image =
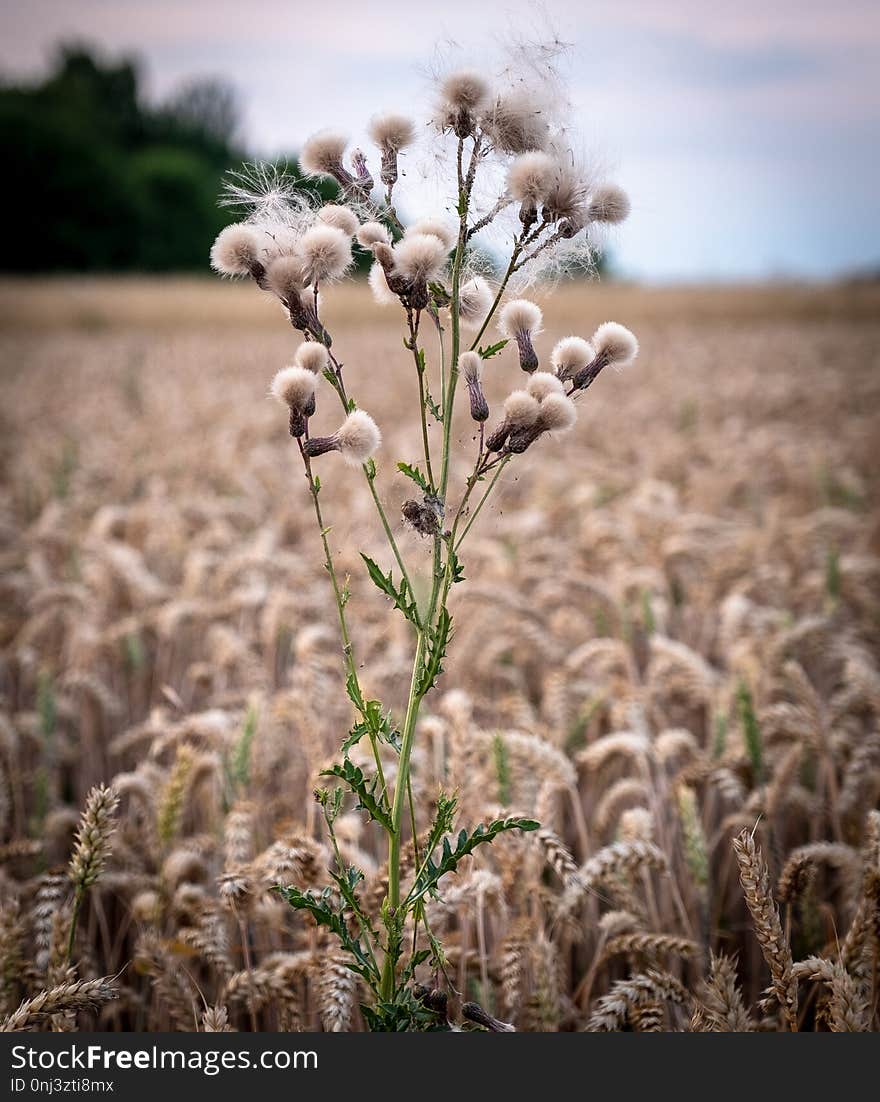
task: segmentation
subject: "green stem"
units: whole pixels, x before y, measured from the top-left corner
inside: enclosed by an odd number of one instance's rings
[[[460,536],[454,546],[455,551],[459,548],[466,537],[476,519],[491,493],[511,456],[508,455],[503,457],[492,479],[474,510],[470,516],[466,525]]]
[[[79,887],[76,888],[71,917],[70,930],[67,949],[66,962],[68,967],[71,965],[78,919],[85,892]]]
[[[333,561],[319,500],[319,490],[312,473],[310,459],[305,453],[302,443],[298,441],[313,502],[314,509],[325,557],[325,565],[331,580],[343,644],[343,651],[346,669],[356,688],[359,696],[362,695],[360,688],[353,648],[345,614],[345,602]],[[384,793],[387,789],[375,734],[370,731],[369,738],[380,783]]]
[[[389,837],[387,905],[393,913],[400,907],[400,864],[403,811],[415,730],[421,698],[418,689],[426,642],[425,631],[419,630],[413,664],[412,673],[402,737],[391,817],[392,827]],[[382,979],[381,994],[384,999],[392,999],[394,991],[396,959],[388,952],[385,960]],[[433,586],[438,589],[438,581]]]
[[[403,559],[391,529],[384,509],[378,496],[375,486],[375,479],[368,466],[364,465],[364,472],[379,516],[386,536],[404,580],[411,595],[416,596]],[[421,621],[417,610],[416,613],[416,626],[421,628]]]
[[[430,446],[427,422],[426,395],[424,380],[425,371],[423,358],[418,349],[419,315],[417,311],[414,319],[411,311],[407,309],[407,319],[410,335],[410,345],[416,368],[418,380],[420,420],[427,477],[432,491],[436,488],[432,468]]]

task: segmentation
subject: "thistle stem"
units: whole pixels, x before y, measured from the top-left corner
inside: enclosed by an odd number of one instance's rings
[[[308,481],[325,558],[325,565],[331,580],[343,644],[343,651],[346,669],[359,695],[362,695],[360,687],[354,653],[345,613],[345,601],[332,558],[319,499],[319,487],[312,474],[310,459],[305,453],[301,441],[298,442],[305,469],[305,474]],[[369,730],[369,740],[377,769],[377,773],[383,792],[387,791],[381,760],[375,735]]]

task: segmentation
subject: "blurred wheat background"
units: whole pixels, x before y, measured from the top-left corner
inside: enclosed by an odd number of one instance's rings
[[[880,748],[880,524],[876,480],[880,399],[880,292],[875,285],[650,290],[578,282],[542,300],[551,332],[588,331],[607,316],[623,316],[639,334],[643,355],[629,374],[604,374],[584,403],[578,438],[531,453],[478,523],[463,565],[470,583],[455,603],[456,648],[420,731],[414,777],[425,826],[439,787],[460,790],[463,821],[474,823],[502,808],[540,818],[542,830],[484,846],[430,908],[458,990],[522,1030],[781,1028],[786,982],[800,988],[794,1019],[804,1029],[877,1029]],[[172,1029],[361,1029],[358,988],[322,933],[267,890],[278,881],[320,888],[330,857],[311,793],[349,725],[336,626],[292,443],[266,398],[267,381],[296,343],[270,303],[251,289],[199,280],[6,281],[0,288],[2,612],[0,616],[0,1017],[37,992],[65,982],[71,904],[67,864],[89,788],[111,781],[121,801],[105,870],[83,904],[73,952],[79,982],[119,973],[118,998],[77,1020],[75,999],[33,1018],[40,1028]],[[323,473],[332,550],[350,582],[366,692],[398,707],[406,695],[408,631],[369,584],[357,550],[384,561],[382,540],[351,471],[331,456]],[[383,456],[418,458],[419,441],[394,414],[415,385],[397,330],[358,285],[328,297],[327,313],[354,392],[366,397],[386,436]],[[750,917],[732,842],[744,827],[755,835],[796,961],[793,979],[768,970]],[[346,855],[368,873],[367,895],[378,904],[385,891],[382,857],[353,814],[338,824]],[[519,371],[509,350],[486,367],[489,402],[507,393]],[[381,495],[395,517],[407,488],[388,462],[380,465]],[[398,524],[410,555],[422,546]]]

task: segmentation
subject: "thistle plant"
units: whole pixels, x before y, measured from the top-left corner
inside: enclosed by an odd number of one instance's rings
[[[248,277],[282,303],[291,325],[303,336],[290,364],[276,373],[270,391],[286,411],[290,435],[299,453],[336,608],[354,724],[341,741],[340,760],[322,773],[328,782],[316,792],[337,863],[322,893],[281,885],[282,896],[336,936],[348,967],[360,977],[369,996],[363,1010],[369,1028],[391,1030],[445,1027],[448,983],[443,949],[428,923],[426,903],[469,854],[506,831],[534,831],[539,823],[513,814],[455,832],[457,797],[440,792],[432,823],[414,802],[410,772],[421,707],[440,679],[453,637],[452,591],[465,581],[464,555],[467,536],[508,468],[545,441],[573,430],[583,395],[606,367],[631,363],[639,350],[634,335],[616,323],[601,324],[591,338],[564,336],[543,365],[534,340],[541,330],[542,311],[522,293],[548,271],[582,264],[594,254],[596,230],[627,217],[628,199],[617,186],[596,182],[577,160],[555,105],[520,81],[496,87],[476,72],[453,72],[438,81],[437,100],[428,131],[433,161],[449,165],[443,198],[455,219],[440,214],[404,224],[399,188],[403,159],[414,152],[419,126],[396,113],[374,118],[369,128],[376,156],[349,149],[345,136],[325,130],[306,141],[300,159],[305,173],[337,182],[338,201],[320,206],[308,189],[262,166],[231,177],[226,200],[248,208],[244,220],[223,230],[211,250],[212,266],[223,275]],[[356,249],[371,259],[370,286],[378,303],[398,309],[413,380],[414,419],[422,442],[419,460],[396,463],[414,489],[401,506],[401,520],[430,546],[430,583],[422,600],[398,538],[401,521],[388,515],[376,486],[381,430],[351,390],[322,310],[322,298],[353,269]],[[394,562],[390,572],[362,554],[367,575],[412,628],[413,650],[408,697],[399,717],[363,691],[348,615],[349,589],[334,565],[321,493],[325,479],[349,476],[332,460],[334,451],[361,476]],[[387,841],[387,891],[379,916],[370,913],[361,895],[362,872],[342,861],[333,825],[351,798]],[[488,362],[508,359],[507,345],[516,356],[490,370],[510,372],[511,388],[500,410],[491,409],[482,385]],[[460,485],[452,478],[458,441],[453,427],[459,411],[471,417],[469,473]],[[493,234],[507,246],[494,286],[479,263],[480,247]],[[479,1008],[466,1003],[468,1021],[505,1027]]]

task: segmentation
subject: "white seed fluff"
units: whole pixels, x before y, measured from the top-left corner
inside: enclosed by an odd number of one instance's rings
[[[335,204],[325,204],[318,213],[318,217],[321,222],[341,230],[351,238],[358,232],[359,222],[356,215],[349,207]]]
[[[605,357],[607,364],[622,368],[628,366],[636,359],[639,349],[638,341],[633,333],[625,327],[615,322],[606,322],[598,327],[592,338],[592,342],[597,354]]]
[[[526,387],[527,391],[541,403],[549,396],[556,394],[564,394],[564,386],[562,381],[555,375],[549,372],[537,371],[530,376]]]
[[[551,355],[551,363],[560,379],[568,379],[594,361],[596,352],[593,346],[589,341],[577,336],[568,336],[560,340],[553,349]]]
[[[269,289],[281,299],[288,302],[300,293],[303,287],[301,263],[300,258],[294,255],[285,255],[272,260],[266,268],[266,282]]]
[[[485,105],[488,100],[490,93],[489,85],[479,73],[469,70],[461,70],[449,74],[440,82],[440,93],[443,100],[448,106],[456,110],[476,111]]]
[[[313,283],[321,281],[332,281],[343,277],[352,262],[351,236],[335,226],[319,223],[304,234],[299,244],[299,254],[304,282]]]
[[[329,356],[325,346],[315,341],[309,341],[301,344],[297,350],[294,359],[296,365],[309,371],[315,375],[319,375],[330,366]]]
[[[389,289],[382,265],[377,261],[372,264],[368,278],[368,282],[375,301],[382,306],[398,304],[398,298]]]
[[[365,411],[357,410],[350,414],[335,435],[339,451],[345,461],[352,466],[360,466],[376,452],[381,443],[381,434],[375,422]]]
[[[629,199],[625,191],[617,185],[610,184],[599,188],[590,196],[588,207],[589,220],[613,224],[617,224],[622,222],[628,217],[631,207]]]
[[[505,93],[496,99],[483,123],[486,132],[497,149],[510,154],[520,154],[541,149],[548,143],[549,133],[544,113],[527,92],[516,89]]]
[[[314,395],[316,386],[316,377],[312,372],[301,366],[295,365],[284,368],[275,374],[270,389],[273,397],[289,407],[300,411],[304,409]]]
[[[329,176],[342,165],[343,158],[348,141],[346,136],[334,131],[322,131],[310,137],[303,146],[299,159],[302,170],[310,175]]]
[[[437,279],[442,273],[446,263],[448,254],[446,247],[441,239],[432,233],[416,233],[405,236],[394,248],[395,267],[405,279],[412,281]]]
[[[428,234],[438,237],[443,243],[448,254],[457,243],[457,231],[441,219],[437,218],[425,218],[418,221],[408,228],[406,233],[407,237],[418,234]]]
[[[393,113],[389,113],[375,117],[371,122],[369,128],[370,137],[381,149],[398,151],[412,144],[415,138],[415,129],[412,121],[405,116]]]
[[[577,419],[577,409],[574,402],[568,397],[562,394],[557,393],[547,395],[540,403],[540,425],[544,430],[559,433],[565,433],[573,427]]]
[[[483,362],[479,354],[473,351],[466,351],[459,356],[458,365],[459,372],[467,382],[473,382],[480,379],[482,372],[482,366]]]
[[[212,268],[220,274],[231,276],[249,275],[252,264],[259,259],[260,242],[258,232],[252,227],[241,224],[234,224],[224,228],[217,237],[211,249],[210,260]]]
[[[549,155],[540,151],[524,153],[514,161],[508,172],[508,189],[515,200],[539,205],[543,203],[554,179],[555,163]]]
[[[476,276],[461,285],[459,300],[459,317],[462,325],[469,328],[479,327],[485,319],[491,309],[494,299],[492,288],[482,276]]]
[[[512,428],[529,427],[535,424],[540,412],[540,405],[536,398],[525,390],[519,389],[510,393],[505,400],[504,405],[505,419]]]
[[[358,242],[363,248],[368,249],[375,243],[379,243],[390,244],[391,238],[389,231],[382,223],[375,221],[364,222],[357,231],[356,237]]]
[[[502,335],[508,339],[516,339],[517,333],[524,333],[533,334],[539,332],[542,322],[542,312],[536,304],[527,299],[515,299],[505,304],[500,313],[498,323],[498,328]]]

